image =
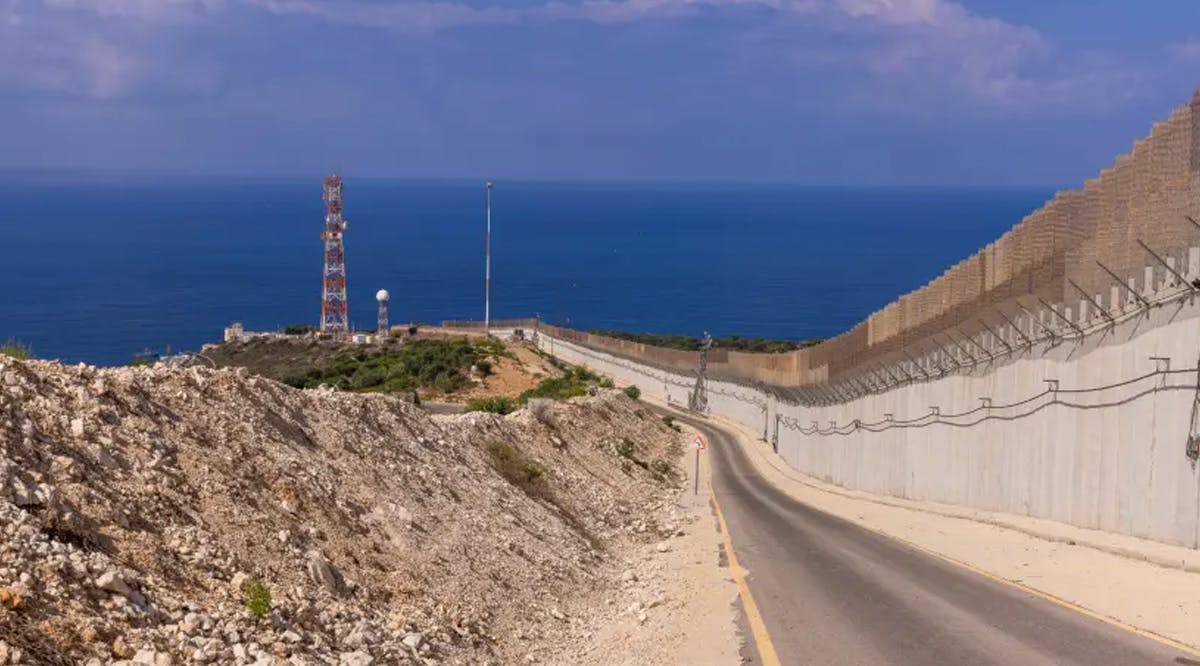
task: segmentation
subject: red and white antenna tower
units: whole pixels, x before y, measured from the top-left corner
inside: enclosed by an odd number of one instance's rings
[[[325,243],[321,317],[321,331],[336,334],[348,333],[348,313],[346,291],[346,276],[343,237],[348,224],[343,218],[342,193],[342,178],[337,174],[324,178],[324,200],[326,204],[325,228],[322,237]]]

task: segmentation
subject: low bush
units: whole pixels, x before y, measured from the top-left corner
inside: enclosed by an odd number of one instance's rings
[[[560,399],[583,396],[587,394],[587,384],[574,378],[568,371],[562,376],[545,379],[534,388],[523,392],[520,397],[521,402],[527,402],[531,399],[537,398]]]
[[[27,360],[32,358],[32,351],[30,347],[24,343],[18,340],[11,339],[3,343],[0,343],[0,355],[6,356],[20,360]]]
[[[633,459],[636,448],[634,442],[627,438],[623,438],[615,447],[615,451],[621,458]]]
[[[549,494],[549,486],[546,478],[548,471],[545,466],[527,457],[519,450],[509,444],[499,443],[492,443],[487,449],[494,467],[508,482],[519,488],[528,495],[535,498],[547,498]]]
[[[669,463],[661,459],[657,459],[650,463],[650,470],[657,480],[664,481],[670,478],[673,473],[673,468]]]
[[[259,579],[253,578],[246,581],[243,585],[242,590],[244,594],[244,604],[247,610],[255,617],[261,619],[267,616],[271,608],[272,600],[269,588]]]
[[[323,384],[361,391],[408,393],[419,388],[448,393],[469,385],[468,370],[483,360],[480,352],[465,338],[449,340],[437,339],[419,339],[407,341],[398,347],[386,347],[381,350],[359,349],[342,353],[319,366],[283,378],[284,383],[297,388],[315,388]]]
[[[470,412],[484,412],[504,415],[514,412],[518,407],[518,403],[511,398],[504,396],[489,397],[476,399],[468,401],[465,406],[465,411]]]
[[[682,428],[676,423],[674,417],[670,415],[667,415],[662,417],[663,422],[670,428],[678,432],[682,432]]]
[[[638,400],[641,394],[640,389],[634,385],[630,385],[623,390],[624,394],[630,398],[634,400]]]
[[[317,332],[318,328],[314,326],[306,324],[291,324],[283,327],[282,331],[284,335],[297,336]]]
[[[534,419],[543,424],[551,427],[555,427],[550,410],[551,400],[539,398],[528,400],[527,408]]]

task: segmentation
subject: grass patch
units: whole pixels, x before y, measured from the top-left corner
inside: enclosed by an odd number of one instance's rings
[[[465,405],[465,411],[470,412],[484,412],[505,415],[517,410],[519,406],[516,400],[506,396],[496,396],[470,400]]]
[[[242,588],[244,596],[244,604],[247,610],[255,617],[261,619],[266,617],[270,611],[272,603],[271,592],[264,582],[255,577],[244,582]]]
[[[28,360],[33,358],[32,351],[30,347],[19,340],[11,339],[0,344],[0,355],[6,356],[20,360]]]

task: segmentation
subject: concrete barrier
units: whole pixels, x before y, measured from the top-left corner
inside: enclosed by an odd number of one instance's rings
[[[1197,355],[1200,350],[1200,303],[1185,295],[1136,317],[1075,340],[1046,341],[983,365],[833,405],[809,406],[791,403],[768,388],[718,380],[707,382],[708,410],[760,432],[792,468],[839,486],[887,495],[1046,518],[1071,524],[1197,548],[1200,531],[1200,472],[1185,452],[1197,418]],[[634,384],[649,396],[686,406],[696,374],[657,367],[542,332],[538,336],[539,348],[565,361],[586,366],[613,378],[619,385]]]

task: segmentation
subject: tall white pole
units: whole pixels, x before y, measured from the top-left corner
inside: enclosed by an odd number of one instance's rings
[[[486,182],[486,223],[485,246],[485,333],[490,334],[490,294],[491,290],[490,277],[490,245],[491,223],[491,193],[493,186],[493,182]]]

